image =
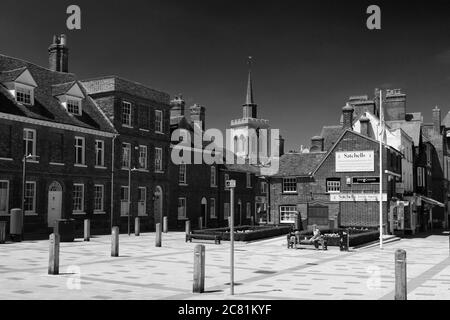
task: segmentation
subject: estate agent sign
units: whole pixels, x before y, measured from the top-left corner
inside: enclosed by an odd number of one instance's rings
[[[374,151],[345,151],[343,152],[336,152],[336,172],[374,172]]]

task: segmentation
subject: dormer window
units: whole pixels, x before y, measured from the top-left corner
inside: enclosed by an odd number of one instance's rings
[[[61,104],[66,110],[70,114],[77,116],[81,116],[83,112],[82,107],[82,103],[85,98],[85,96],[80,86],[77,82],[72,82],[68,83],[58,84],[52,86],[52,92],[55,97],[59,100]]]
[[[81,100],[77,100],[72,98],[67,98],[67,111],[72,114],[77,115],[81,115]]]
[[[11,95],[18,103],[31,106],[34,105],[34,89],[38,86],[31,74],[27,68],[24,67],[17,69],[0,72],[0,82],[7,88]]]
[[[22,103],[28,105],[32,105],[33,99],[33,92],[32,88],[28,88],[24,86],[16,84],[16,98],[17,102]]]

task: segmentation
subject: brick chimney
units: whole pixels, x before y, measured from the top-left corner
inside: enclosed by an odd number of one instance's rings
[[[68,60],[69,50],[67,46],[67,39],[66,35],[62,34],[62,35],[53,37],[53,42],[48,49],[49,55],[49,69],[53,71],[68,73]]]
[[[360,133],[363,135],[370,137],[370,133],[369,129],[370,123],[370,119],[365,116],[362,116],[359,121],[360,121]]]
[[[343,114],[343,129],[348,129],[352,130],[353,124],[353,114],[354,108],[348,103],[344,106],[342,110]]]
[[[205,107],[201,106],[197,104],[194,104],[194,105],[190,107],[190,113],[191,121],[196,122],[201,122],[201,127],[204,132],[205,128]]]
[[[439,134],[440,133],[441,121],[441,110],[440,110],[437,105],[433,110],[432,115],[433,121],[433,125],[435,132]]]
[[[311,138],[311,145],[310,152],[320,152],[324,151],[324,138],[321,136],[315,136]]]
[[[179,96],[174,98],[170,103],[171,106],[170,115],[171,118],[183,117],[185,114],[185,102],[183,99],[181,95]]]

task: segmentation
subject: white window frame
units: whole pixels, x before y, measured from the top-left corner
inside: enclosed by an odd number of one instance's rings
[[[99,167],[104,167],[105,165],[105,156],[104,158],[105,150],[105,144],[104,140],[97,140],[95,141],[96,159],[96,166]],[[98,158],[99,160],[99,153],[100,151],[101,161],[99,164]],[[101,144],[101,148],[99,148],[99,143]]]
[[[297,214],[298,213],[296,205],[284,205],[279,207],[280,219],[280,223],[288,223],[290,224],[295,223],[295,217]]]
[[[84,204],[85,198],[85,185],[82,183],[75,183],[73,184],[72,197],[72,213],[75,214],[85,214],[84,209],[85,211],[85,202]],[[81,209],[76,209],[74,203],[75,205],[75,197],[74,195],[76,186],[77,187],[81,187]]]
[[[9,198],[10,188],[10,184],[9,180],[0,180],[0,184],[6,183],[6,196],[5,211],[0,211],[0,216],[8,216],[9,214]]]
[[[289,177],[287,178],[283,178],[282,185],[282,192],[285,193],[290,193],[295,194],[298,192],[297,189],[297,178],[293,177]],[[295,182],[295,188],[292,186]],[[289,184],[289,188],[286,187],[288,187],[287,184]]]
[[[216,166],[211,166],[210,169],[210,186],[213,187],[217,187],[217,171]]]
[[[161,110],[155,110],[155,132],[158,133],[164,133],[163,130],[163,111]]]
[[[186,218],[186,209],[187,205],[186,201],[186,197],[180,197],[178,198],[178,202],[177,209],[178,207],[177,215],[177,219],[180,220],[185,220]],[[182,208],[180,205],[180,200],[183,204],[184,202],[184,206]],[[180,209],[183,208],[183,210],[180,215]]]
[[[32,206],[32,210],[25,210],[25,215],[36,215],[36,200],[37,196],[36,181],[26,181],[25,192],[25,198],[27,198],[26,193],[27,195],[27,186],[29,185],[33,185],[33,195]],[[25,209],[25,205],[24,203],[24,207]]]
[[[417,187],[425,187],[425,168],[423,167],[417,167]]]
[[[85,138],[83,137],[76,136],[75,139],[75,165],[81,166],[85,166]],[[81,158],[82,156],[81,163],[79,160],[81,159],[78,159],[78,149],[81,148],[82,153],[81,154]],[[78,145],[78,141],[82,141],[82,146]]]
[[[155,172],[163,172],[163,149],[158,147],[155,147]]]
[[[147,170],[148,168],[148,150],[147,146],[143,145],[139,145],[139,169],[143,170]],[[142,161],[144,165],[142,167]]]
[[[185,163],[181,163],[179,166],[179,173],[178,178],[179,184],[184,185],[188,184],[187,183],[187,167]]]
[[[95,184],[94,187],[94,213],[98,214],[100,213],[104,213],[104,185],[102,184]],[[100,188],[101,190],[101,208],[96,208],[98,199],[99,199],[97,196],[97,188]]]
[[[341,181],[336,179],[326,179],[326,192],[329,193],[340,193],[341,191]]]
[[[133,115],[132,108],[132,103],[126,101],[122,101],[121,106],[121,123],[123,127],[125,127],[132,128],[132,113]],[[126,120],[126,121],[123,120],[127,119]]]
[[[210,198],[210,218],[214,219],[217,218],[216,207],[216,199],[214,198]]]
[[[247,219],[251,219],[251,215],[252,213],[251,208],[251,204],[252,203],[248,202],[246,204],[246,217]]]
[[[248,188],[252,188],[251,181],[251,175],[248,171],[246,174],[246,187]]]
[[[129,203],[130,199],[129,198],[129,186],[121,186],[120,189],[120,204],[121,202],[120,215],[121,217],[128,216],[128,211],[130,207]],[[126,210],[123,214],[122,211],[122,203],[123,203],[126,202],[127,204]],[[125,199],[122,199],[122,190],[123,188],[124,192]]]
[[[122,169],[126,169],[128,170],[131,166],[131,151],[132,153],[131,143],[123,142],[122,143],[122,150],[121,165]],[[128,155],[126,159],[127,161],[127,162],[124,166],[125,154],[125,149],[129,150],[128,151]]]
[[[35,129],[25,128],[23,130],[23,140],[25,144],[26,148],[26,150],[24,156],[28,156],[30,154],[33,156],[37,155],[36,154],[37,135],[37,134]],[[28,150],[28,141],[31,141],[32,143],[32,151]],[[26,133],[27,133],[30,132],[33,134],[33,139],[29,139]]]
[[[72,97],[67,97],[66,100],[66,108],[68,112],[72,114],[81,116],[82,114],[82,103],[81,99]],[[71,108],[71,106],[76,107],[78,112],[75,112],[75,110],[70,110]]]
[[[34,105],[34,88],[31,86],[30,86],[23,84],[15,83],[15,95],[16,101],[25,105],[29,105],[32,106]],[[29,97],[29,103],[28,103],[24,101],[19,101],[19,90],[21,94],[30,96]]]
[[[267,187],[268,185],[266,181],[261,181],[261,194],[267,194]]]

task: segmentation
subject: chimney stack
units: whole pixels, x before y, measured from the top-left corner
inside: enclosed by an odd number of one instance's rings
[[[68,60],[69,50],[67,46],[67,39],[66,35],[62,34],[63,35],[53,37],[53,42],[48,49],[49,55],[49,69],[53,71],[60,72],[68,73]]]
[[[181,95],[179,96],[174,98],[170,103],[171,107],[170,114],[171,118],[183,117],[185,114],[185,102],[182,97]]]
[[[347,129],[352,130],[353,124],[353,114],[354,108],[348,103],[344,106],[342,110],[343,114],[343,129]]]
[[[323,152],[324,150],[324,138],[321,136],[315,136],[311,138],[311,145],[310,152]]]
[[[205,130],[205,107],[201,106],[197,104],[194,104],[194,105],[190,107],[190,112],[191,120],[194,122],[200,122],[201,128],[204,132]]]
[[[360,119],[360,133],[363,135],[370,137],[370,133],[369,128],[370,119],[365,116],[362,116]]]
[[[440,134],[441,122],[441,112],[437,105],[433,110],[432,116],[433,120],[433,125],[434,129],[437,134]]]

